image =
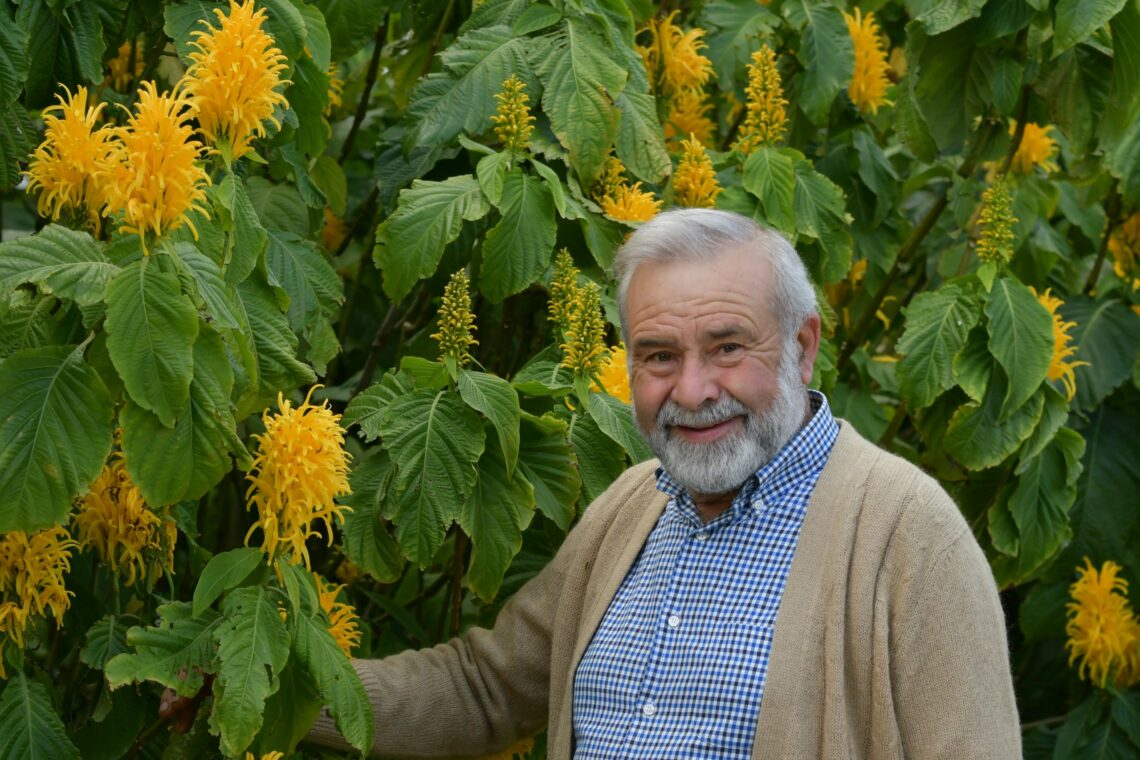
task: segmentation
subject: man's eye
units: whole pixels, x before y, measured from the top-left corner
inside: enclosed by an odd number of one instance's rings
[[[670,361],[672,358],[672,353],[665,351],[659,351],[650,355],[649,360],[655,363],[664,363]]]
[[[725,343],[727,344],[722,344],[719,348],[722,353],[728,354],[736,352],[741,348],[740,344],[732,343]]]

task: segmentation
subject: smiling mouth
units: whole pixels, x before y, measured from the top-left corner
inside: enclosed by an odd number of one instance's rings
[[[741,417],[734,416],[708,426],[689,426],[678,424],[672,425],[671,429],[686,440],[694,442],[703,442],[717,439],[730,430]]]

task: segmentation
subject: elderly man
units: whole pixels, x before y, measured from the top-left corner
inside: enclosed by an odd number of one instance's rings
[[[813,290],[796,252],[783,238],[738,215],[693,208],[663,213],[636,231],[617,254],[618,299],[628,348],[636,422],[660,460],[632,467],[589,507],[550,565],[506,604],[492,631],[479,629],[433,649],[355,663],[374,703],[377,753],[418,757],[486,754],[548,726],[550,758],[1020,758],[1019,731],[1001,609],[987,562],[954,504],[937,484],[910,464],[873,446],[832,415],[822,394],[806,389],[821,338]],[[313,738],[336,741],[336,730],[322,717]]]

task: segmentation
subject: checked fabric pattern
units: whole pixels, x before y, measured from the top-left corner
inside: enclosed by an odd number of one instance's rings
[[[577,669],[573,689],[573,722],[576,760],[696,758],[749,758],[761,703],[774,626],[809,499],[838,434],[838,426],[823,395],[811,391],[813,418],[776,456],[749,479],[728,510],[704,525],[691,498],[660,468],[657,488],[672,497],[614,598]]]

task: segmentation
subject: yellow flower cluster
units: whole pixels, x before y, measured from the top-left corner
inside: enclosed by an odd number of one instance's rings
[[[526,84],[517,75],[513,74],[503,82],[501,91],[494,96],[498,102],[497,113],[490,118],[495,125],[495,134],[505,149],[518,154],[525,150],[534,128],[532,122],[536,119],[529,111],[529,98],[526,92]]]
[[[568,323],[564,333],[565,342],[560,346],[565,355],[561,366],[571,370],[578,377],[592,379],[600,372],[605,361],[607,353],[604,340],[605,326],[601,310],[599,288],[594,282],[588,282],[584,285],[577,288],[571,301],[568,316]]]
[[[280,74],[288,68],[285,57],[275,45],[272,37],[261,28],[267,17],[264,7],[255,11],[253,0],[246,0],[240,5],[234,0],[230,0],[229,14],[214,8],[220,26],[215,27],[204,21],[207,29],[195,31],[190,45],[196,49],[188,56],[193,61],[183,82],[201,131],[227,158],[239,158],[252,150],[251,142],[254,137],[265,135],[265,121],[281,126],[272,114],[277,106],[287,106],[287,100],[277,89],[285,83]]]
[[[328,83],[329,81],[327,96],[328,101],[323,113],[326,118],[331,117],[335,111],[343,105],[343,93],[344,81],[339,75],[338,65],[334,62],[330,64],[327,71]]]
[[[351,493],[347,477],[350,454],[344,449],[344,433],[339,424],[340,416],[323,404],[318,406],[310,403],[311,394],[320,386],[314,386],[301,404],[295,408],[279,394],[278,399],[279,413],[275,415],[267,411],[263,414],[264,434],[254,436],[260,448],[247,478],[252,483],[247,494],[247,510],[256,507],[258,517],[246,536],[246,543],[258,528],[263,534],[262,549],[271,563],[282,560],[309,567],[309,556],[305,543],[310,536],[318,534],[313,525],[319,520],[324,522],[326,532],[331,543],[333,521],[342,521],[344,512],[351,508],[335,504],[335,497]]]
[[[351,656],[352,649],[359,645],[362,635],[358,627],[358,618],[352,604],[338,602],[337,598],[344,585],[333,585],[324,580],[319,574],[314,573],[318,590],[320,607],[330,619],[329,631],[332,636],[346,656]]]
[[[21,531],[13,531],[0,535],[0,678],[6,678],[3,662],[6,647],[13,644],[18,651],[24,648],[24,633],[30,621],[51,615],[59,626],[63,626],[63,618],[70,605],[71,592],[65,589],[64,574],[70,571],[70,554],[78,545],[63,527],[55,526],[31,534]]]
[[[578,288],[578,275],[579,271],[574,265],[572,257],[567,248],[561,248],[554,257],[553,272],[550,289],[549,308],[549,315],[548,319],[556,325],[559,331],[565,331],[569,324],[569,316],[572,310],[574,296]]]
[[[627,363],[627,352],[623,343],[609,349],[607,359],[601,367],[597,378],[590,389],[597,391],[604,391],[628,404],[631,397],[631,391]]]
[[[873,13],[869,12],[864,16],[859,8],[855,8],[854,15],[844,14],[854,50],[854,67],[852,77],[848,90],[849,97],[860,111],[876,113],[879,107],[887,103],[885,95],[890,82],[887,75],[889,68],[887,54],[879,35],[879,30]]]
[[[1071,339],[1069,332],[1076,326],[1076,322],[1064,322],[1057,310],[1064,304],[1061,300],[1051,295],[1047,288],[1040,296],[1033,290],[1040,303],[1048,310],[1052,317],[1054,348],[1047,374],[1049,381],[1062,381],[1068,399],[1072,399],[1076,394],[1075,367],[1088,366],[1086,361],[1069,361],[1076,352],[1076,347],[1070,345]]]
[[[1012,197],[1008,183],[1004,178],[998,178],[983,192],[980,219],[981,234],[976,248],[979,259],[984,262],[1008,263],[1013,255],[1012,243],[1015,237],[1012,227],[1019,221],[1012,213]]]
[[[748,65],[749,83],[746,89],[747,99],[745,119],[733,148],[743,155],[750,155],[757,147],[778,143],[783,139],[787,124],[786,107],[789,101],[784,99],[781,78],[776,65],[776,54],[767,44],[752,54],[752,63]]]
[[[703,146],[694,135],[690,139],[682,142],[684,152],[673,178],[674,199],[678,206],[688,207],[711,208],[715,206],[716,197],[722,191],[711,162]]]
[[[1127,688],[1140,682],[1140,625],[1127,597],[1128,582],[1119,576],[1120,566],[1111,561],[1104,562],[1099,573],[1086,556],[1085,567],[1078,569],[1078,578],[1070,587],[1071,602],[1067,606],[1066,648],[1070,650],[1069,665],[1079,660],[1079,676],[1103,688],[1111,676],[1116,687]]]
[[[135,42],[129,40],[121,45],[116,56],[108,62],[108,75],[105,81],[115,90],[119,92],[125,92],[132,82],[144,72],[145,68],[142,52],[141,41]],[[132,63],[132,50],[133,52],[133,66]]]
[[[705,145],[711,144],[715,126],[706,113],[711,109],[703,89],[713,76],[713,67],[710,59],[703,55],[705,30],[698,28],[685,30],[673,22],[679,11],[673,11],[663,18],[649,20],[638,35],[649,35],[648,45],[636,47],[644,62],[653,90],[669,102],[669,111],[665,121],[665,136],[670,149],[677,150],[679,141],[693,133]]]
[[[1114,263],[1114,271],[1118,277],[1126,280],[1140,276],[1140,210],[1130,215],[1109,237],[1108,248],[1113,257]]]
[[[1010,172],[1023,175],[1032,173],[1035,166],[1039,166],[1047,172],[1055,171],[1059,168],[1052,159],[1057,154],[1057,145],[1054,139],[1049,134],[1053,128],[1052,125],[1041,126],[1033,122],[1027,122],[1024,126],[1022,139],[1010,165]],[[1014,134],[1016,130],[1016,122],[1010,122],[1010,135]]]
[[[440,344],[441,358],[454,363],[458,367],[466,366],[473,360],[468,348],[479,343],[474,337],[475,327],[475,318],[471,310],[471,298],[469,290],[469,282],[466,270],[461,269],[452,275],[445,287],[438,318],[439,331],[430,336]]]
[[[630,185],[624,177],[625,167],[617,157],[609,156],[605,164],[602,173],[593,188],[593,193],[607,215],[616,220],[628,222],[644,222],[653,218],[658,212],[662,204],[651,192],[643,191],[640,182]]]
[[[177,530],[175,521],[151,510],[128,473],[121,453],[116,453],[90,487],[89,492],[77,500],[78,509],[73,519],[78,540],[84,548],[93,550],[110,570],[126,577],[126,586],[132,586],[137,580],[152,584],[164,571],[172,573]]]
[[[715,126],[708,114],[712,107],[701,90],[686,90],[676,95],[672,100],[669,112],[663,125],[664,133],[668,147],[672,150],[678,150],[686,136],[694,137],[705,147],[711,146],[714,138]]]

